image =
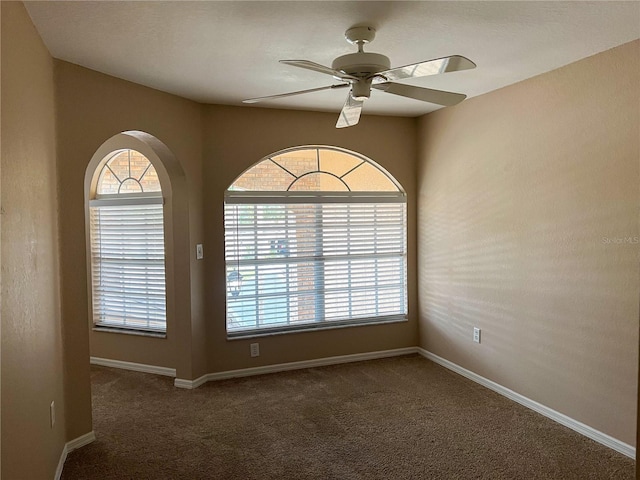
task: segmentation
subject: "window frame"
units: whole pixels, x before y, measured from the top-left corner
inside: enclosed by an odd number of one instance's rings
[[[167,237],[168,233],[167,211],[165,191],[165,183],[162,177],[165,172],[158,160],[154,161],[151,156],[135,146],[123,146],[119,148],[111,148],[92,169],[90,164],[87,170],[90,181],[85,204],[87,222],[86,227],[89,313],[89,318],[93,331],[139,335],[166,338],[169,319],[168,251]],[[94,269],[92,243],[92,208],[127,206],[137,206],[139,205],[162,205],[162,213],[163,255],[164,279],[164,323],[162,327],[155,328],[148,326],[130,325],[96,321],[96,313],[94,307],[94,286],[93,277]],[[158,177],[159,191],[109,194],[99,193],[99,183],[103,172],[109,162],[124,151],[133,151],[143,156],[154,170]],[[147,173],[148,166],[139,180]],[[130,178],[120,181],[121,185]],[[100,153],[96,152],[94,159]]]
[[[408,262],[407,211],[408,205],[406,193],[395,178],[375,162],[357,153],[336,147],[328,146],[304,146],[282,150],[262,159],[243,171],[225,192],[224,202],[226,210],[228,205],[275,205],[308,204],[326,205],[332,203],[344,204],[351,203],[369,203],[373,204],[398,203],[402,204],[402,246],[402,282],[401,297],[402,312],[396,314],[338,320],[332,320],[325,318],[321,321],[264,327],[230,330],[229,325],[230,305],[230,281],[228,277],[228,259],[225,253],[225,329],[228,339],[258,337],[260,336],[318,330],[341,328],[365,325],[375,325],[408,321]],[[295,177],[286,190],[255,190],[245,191],[233,188],[236,183],[244,174],[263,162],[284,154],[307,149],[315,149],[318,153],[318,169],[314,172],[331,174],[320,169],[320,150],[332,150],[352,156],[362,161],[357,166],[348,170],[343,177],[363,164],[368,163],[387,178],[397,190],[393,191],[353,191],[347,184],[347,191],[334,192],[324,191],[291,191],[291,187],[301,178],[309,173],[294,175],[285,169],[289,173]],[[226,230],[225,226],[225,252],[227,247]],[[254,203],[257,199],[261,203]],[[225,212],[225,223],[227,217]]]

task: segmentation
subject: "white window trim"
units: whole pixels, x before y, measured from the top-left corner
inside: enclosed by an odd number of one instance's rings
[[[225,193],[225,203],[230,204],[254,204],[256,199],[259,199],[260,204],[285,204],[310,203],[406,203],[406,194],[400,191],[396,192],[365,192],[361,191],[351,192],[322,192],[280,191],[250,191],[228,190]]]
[[[145,192],[143,193],[117,194],[98,194],[89,200],[91,206],[104,206],[120,204],[127,204],[131,205],[142,204],[164,204],[165,202],[162,192]]]

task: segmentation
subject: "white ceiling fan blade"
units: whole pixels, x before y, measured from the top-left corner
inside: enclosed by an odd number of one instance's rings
[[[343,128],[352,126],[358,124],[362,108],[364,102],[362,101],[353,99],[350,91],[347,97],[347,99],[339,116],[338,120],[336,124],[336,128]]]
[[[254,98],[248,99],[241,101],[244,103],[250,104],[259,102],[267,100],[271,100],[281,98],[320,91],[332,89],[337,89],[351,86],[346,83],[344,84],[339,84],[316,88],[274,95]]]
[[[358,80],[358,78],[354,76],[345,73],[322,65],[311,61],[305,60],[280,60],[280,64],[281,63],[298,67],[303,68],[322,73],[328,74],[340,79],[347,80]]]
[[[397,95],[422,101],[445,106],[452,106],[458,104],[466,98],[466,95],[457,93],[449,92],[402,84],[390,82],[375,84],[372,85],[373,88]]]
[[[391,81],[420,77],[450,72],[471,69],[476,67],[475,63],[464,57],[455,55],[453,56],[441,58],[395,68],[379,72],[372,76],[381,76]]]

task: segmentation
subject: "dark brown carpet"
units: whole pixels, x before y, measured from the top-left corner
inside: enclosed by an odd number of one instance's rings
[[[63,479],[310,479],[318,480],[427,479],[633,479],[635,462],[501,396],[418,356],[408,356],[209,383],[193,391],[175,389],[170,378],[93,366],[92,371],[95,442],[70,454],[63,470]]]

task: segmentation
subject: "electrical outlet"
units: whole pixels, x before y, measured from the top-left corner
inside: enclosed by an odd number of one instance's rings
[[[250,344],[250,353],[251,357],[257,357],[260,355],[259,350],[259,343],[254,343]]]
[[[203,245],[201,244],[197,244],[196,247],[196,259],[201,260],[199,259],[203,259]]]
[[[55,401],[52,401],[50,405],[50,422],[51,428],[53,428],[55,424],[56,419],[55,414]]]
[[[476,343],[481,343],[481,329],[476,327],[474,327],[473,332],[473,341]]]

